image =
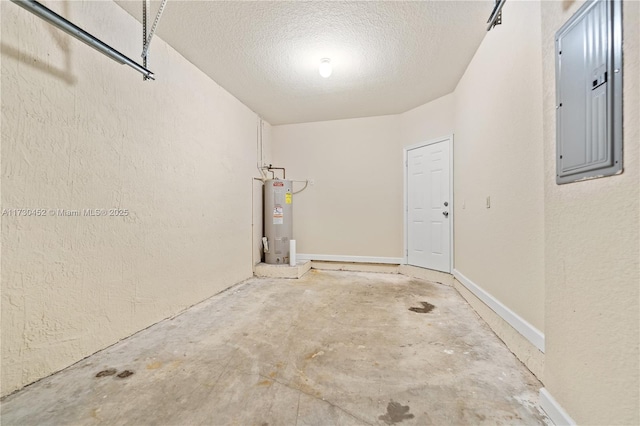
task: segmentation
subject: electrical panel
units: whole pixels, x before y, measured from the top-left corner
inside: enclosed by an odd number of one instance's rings
[[[556,158],[557,184],[563,184],[581,180],[618,174],[622,172],[622,7],[621,0],[596,0],[586,2],[576,13],[556,34]]]

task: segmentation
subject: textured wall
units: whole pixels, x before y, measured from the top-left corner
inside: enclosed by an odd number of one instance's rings
[[[454,187],[455,197],[455,268],[538,329],[544,332],[544,236],[541,67],[540,24],[540,4],[535,2],[506,2],[503,23],[487,34],[455,91]],[[491,197],[491,207],[486,209],[486,197]]]
[[[581,2],[560,2],[542,2],[542,30],[544,89],[545,212],[546,318],[546,336],[545,385],[549,391],[578,424],[640,424],[640,355],[639,351],[640,303],[640,154],[640,65],[640,5],[636,0],[623,3],[624,59],[624,171],[622,175],[558,186],[555,182],[555,111],[554,34],[579,7]]]
[[[62,368],[141,329],[182,310],[251,275],[251,177],[256,175],[256,115],[159,39],[152,42],[150,67],[158,76],[157,82],[143,82],[140,74],[105,57],[10,2],[2,2],[2,208],[86,209],[128,209],[125,217],[18,217],[2,216],[2,395]],[[133,58],[139,57],[141,25],[113,2],[46,2],[49,6]]]

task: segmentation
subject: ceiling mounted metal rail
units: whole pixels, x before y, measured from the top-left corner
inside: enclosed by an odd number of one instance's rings
[[[119,63],[127,65],[139,72],[149,79],[155,79],[153,72],[147,69],[90,34],[51,10],[34,0],[11,0],[11,1],[29,11],[67,33],[90,46]]]
[[[487,22],[488,24],[487,31],[490,31],[494,26],[502,24],[502,9],[506,1],[507,0],[494,0],[495,4],[491,14]]]
[[[146,14],[148,9],[147,0],[143,0],[143,13],[144,25],[145,29],[143,30],[145,39],[143,44],[143,48],[142,57],[146,58],[148,54],[148,50],[152,39],[155,33],[160,19],[162,15],[167,2],[167,0],[162,0],[158,11],[156,17],[148,34],[146,34],[146,24],[147,18]]]
[[[148,63],[148,56],[144,52],[144,48],[146,47],[147,39],[147,10],[150,4],[150,0],[142,0],[143,8],[142,22],[143,32],[143,42],[142,40],[143,48],[143,54],[141,55],[143,59],[143,66],[147,69]],[[143,82],[149,79],[145,76],[143,76]]]

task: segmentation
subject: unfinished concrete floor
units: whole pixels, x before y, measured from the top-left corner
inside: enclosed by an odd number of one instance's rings
[[[453,288],[399,275],[345,272],[323,272],[312,270],[299,280],[275,279],[252,279],[211,298],[175,318],[164,321],[4,399],[1,414],[2,425],[88,424],[225,425],[351,425],[544,424],[549,422],[536,403],[540,383],[497,338]]]

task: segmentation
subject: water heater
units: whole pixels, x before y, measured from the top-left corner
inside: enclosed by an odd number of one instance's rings
[[[292,181],[288,180],[273,179],[265,180],[264,189],[264,204],[265,208],[264,215],[265,235],[267,242],[265,246],[265,263],[270,264],[288,264],[290,255],[290,241],[292,238]]]

